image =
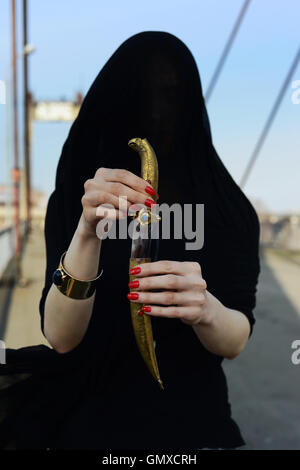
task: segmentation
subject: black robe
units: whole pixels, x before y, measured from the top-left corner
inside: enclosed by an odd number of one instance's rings
[[[128,264],[131,240],[107,240],[103,242],[100,259],[105,274],[98,280],[92,317],[82,342],[70,353],[60,354],[44,345],[7,350],[7,365],[0,365],[0,443],[2,448],[69,449],[193,449],[204,447],[237,447],[244,444],[239,428],[232,418],[225,376],[222,367],[223,358],[206,350],[191,327],[178,319],[152,317],[158,363],[165,390],[161,390],[147,369],[137,348],[131,323],[129,302],[126,297],[128,290]],[[139,175],[139,159],[126,145],[132,137],[146,137],[157,152],[159,167],[159,203],[204,204],[204,246],[198,250],[185,250],[186,239],[160,239],[158,259],[199,262],[209,291],[227,307],[238,310],[247,316],[252,331],[255,320],[253,313],[259,269],[258,243],[259,225],[255,210],[227,171],[214,149],[198,71],[194,58],[183,42],[169,33],[148,31],[134,35],[122,44],[103,67],[87,94],[63,147],[57,169],[55,187],[48,201],[45,225],[47,263],[44,287],[39,305],[42,331],[45,300],[61,255],[69,246],[82,211],[81,198],[84,193],[84,181],[93,177],[98,167],[125,168]]]

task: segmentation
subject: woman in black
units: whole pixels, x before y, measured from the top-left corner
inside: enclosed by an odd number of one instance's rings
[[[171,34],[151,31],[136,34],[123,43],[107,62],[91,86],[64,145],[57,169],[55,189],[49,199],[45,224],[47,259],[45,283],[40,302],[41,326],[53,349],[42,346],[7,351],[7,365],[1,368],[3,382],[14,373],[15,383],[2,391],[3,425],[10,431],[1,437],[4,445],[19,448],[85,449],[160,449],[233,448],[245,444],[238,427],[232,418],[222,360],[236,357],[245,345],[255,322],[253,314],[259,269],[258,247],[259,229],[257,216],[250,203],[228,173],[214,149],[198,71],[193,56],[183,42]],[[160,239],[157,261],[142,267],[138,275],[139,285],[128,286],[131,239],[107,239],[101,242],[96,235],[97,222],[96,209],[99,204],[110,203],[118,210],[118,196],[127,196],[129,204],[152,204],[152,185],[139,178],[140,161],[127,144],[132,137],[146,137],[156,151],[159,168],[159,203],[204,204],[204,246],[197,250],[185,250],[186,237],[177,240],[172,230],[170,239]],[[139,301],[151,308],[144,315],[151,315],[159,369],[166,390],[161,390],[145,366],[137,347],[130,319],[129,301]],[[103,267],[103,274],[92,297],[82,300],[71,299],[62,294],[52,282],[52,276],[65,250],[64,267],[77,279],[92,279]]]

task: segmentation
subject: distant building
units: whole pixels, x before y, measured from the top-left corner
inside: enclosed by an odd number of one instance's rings
[[[260,239],[261,245],[266,246],[290,250],[300,250],[300,213],[298,214],[275,215],[273,214],[259,214],[260,224],[261,230]]]
[[[257,199],[253,198],[251,202],[255,208],[259,218],[260,224],[260,242],[262,246],[296,251],[300,250],[300,211],[295,213],[285,212],[287,213],[275,213],[270,210],[261,199]]]
[[[0,184],[0,229],[11,226],[13,223],[14,218],[13,195],[13,188],[12,184]],[[32,219],[44,220],[46,210],[47,202],[47,197],[45,193],[40,190],[32,189],[31,197],[31,201],[32,207],[31,206]],[[21,176],[20,195],[20,217],[21,221],[25,220],[26,216],[25,195],[24,186],[22,177]]]

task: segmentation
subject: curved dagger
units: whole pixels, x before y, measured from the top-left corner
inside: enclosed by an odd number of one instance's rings
[[[152,331],[151,318],[149,315],[138,315],[144,304],[130,302],[131,316],[132,323],[137,344],[142,357],[150,372],[158,382],[161,389],[164,389],[158,368]],[[141,177],[150,183],[155,191],[156,195],[158,190],[158,166],[156,156],[154,151],[147,139],[133,138],[127,143],[131,148],[138,152],[141,160]],[[130,269],[139,264],[152,261],[149,256],[150,240],[140,237],[132,240],[132,246],[130,262]],[[158,217],[153,216],[149,209],[142,208],[137,215],[137,222],[140,226],[140,236],[145,229],[149,232],[151,222],[157,221]],[[136,278],[134,275],[130,275],[130,281]]]

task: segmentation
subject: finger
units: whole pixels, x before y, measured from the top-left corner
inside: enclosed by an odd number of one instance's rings
[[[129,283],[129,288],[139,291],[146,291],[158,289],[165,290],[181,290],[185,289],[189,287],[189,280],[187,276],[181,276],[170,274],[166,274],[168,275],[163,275],[153,276],[135,279]]]
[[[167,290],[183,290],[194,289],[204,291],[207,286],[205,280],[201,276],[197,275],[190,275],[182,276],[171,274],[161,275],[146,277],[135,278],[134,280],[129,283],[129,288],[133,288],[138,291],[145,291],[158,289]]]
[[[167,307],[152,305],[147,305],[142,308],[143,315],[144,314],[161,317],[172,318],[179,318],[185,321],[190,322],[198,322],[201,317],[201,311],[199,308],[192,306],[167,306]]]
[[[143,277],[147,277],[160,274],[168,274],[183,275],[189,272],[186,263],[182,262],[174,261],[159,261],[155,262],[149,263],[144,263],[141,265],[134,267],[135,271],[130,273],[135,275],[140,278]]]
[[[127,212],[119,210],[115,208],[110,205],[107,206],[104,204],[99,206],[96,209],[96,217],[100,217],[102,219],[113,220],[123,218],[127,218]]]
[[[102,205],[110,205],[114,207],[119,210],[123,211],[127,213],[130,206],[130,202],[123,198],[119,198],[109,192],[101,190],[95,190],[87,192],[83,197],[82,200],[83,207],[88,206],[98,207]]]
[[[139,192],[126,185],[122,183],[112,182],[108,182],[110,183],[106,183],[106,187],[107,191],[115,195],[115,196],[120,197],[118,196],[126,197],[130,204],[145,204],[146,199],[150,199],[154,202],[153,198],[148,194],[145,191]]]
[[[102,219],[112,220],[119,219],[127,218],[127,214],[114,208],[105,208],[105,206],[101,206],[102,210],[98,208],[92,207],[88,207],[84,209],[84,213],[85,219],[91,223],[99,221]]]
[[[153,189],[152,185],[148,182],[146,182],[143,178],[139,177],[125,169],[103,169],[102,175],[106,181],[115,182],[119,182],[124,184],[141,193],[145,192],[146,187],[149,186]]]
[[[204,296],[201,292],[191,291],[176,292],[172,291],[154,292],[139,292],[135,291],[128,294],[128,299],[132,302],[153,305],[185,305],[190,306],[203,304],[205,300]]]
[[[94,189],[96,190],[91,190],[84,194],[83,198],[82,199],[83,204],[90,205],[95,207],[100,205],[101,204],[110,204],[114,206],[115,207],[117,207],[118,203],[118,198],[115,196],[105,191],[98,189]]]

